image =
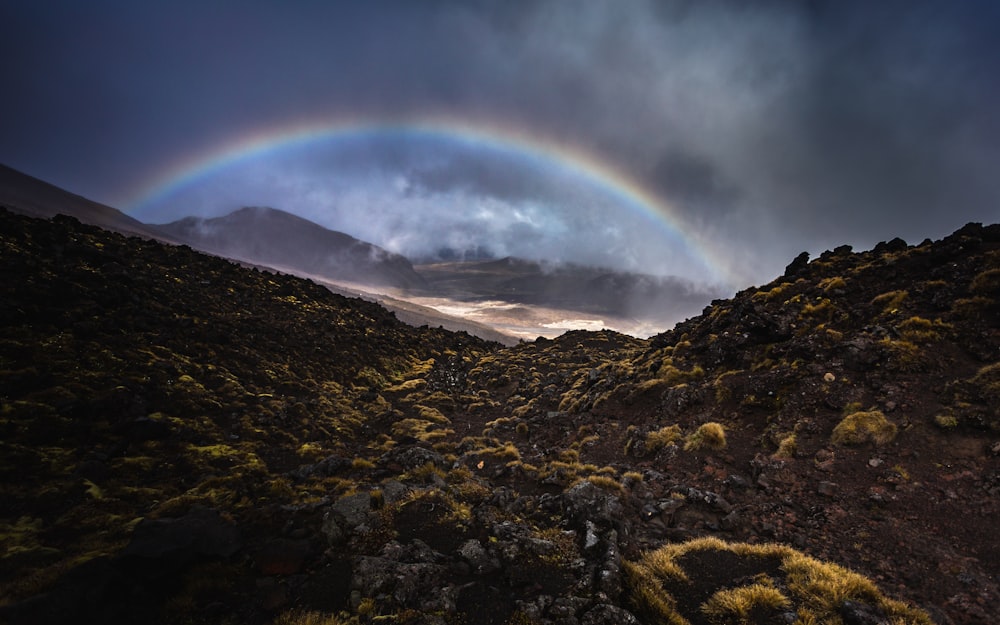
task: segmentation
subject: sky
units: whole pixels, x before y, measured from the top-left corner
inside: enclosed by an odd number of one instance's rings
[[[237,1],[3,0],[0,4],[0,162],[156,224],[189,215],[219,216],[246,205],[272,205],[410,256],[487,253],[606,265],[739,288],[772,280],[799,251],[821,252],[845,243],[862,250],[898,235],[911,243],[946,235],[970,221],[1000,222],[1000,3],[989,0],[761,0],[615,0]]]

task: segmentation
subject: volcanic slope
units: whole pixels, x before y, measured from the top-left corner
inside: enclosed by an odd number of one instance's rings
[[[424,286],[424,281],[406,258],[340,232],[330,230],[310,221],[277,209],[260,207],[247,207],[221,217],[209,218],[188,217],[157,228],[197,249],[222,256],[275,267],[290,273],[318,275],[331,280],[351,281],[363,284],[409,288]]]
[[[715,302],[701,315],[647,341],[609,332],[576,332],[507,349],[463,334],[404,326],[378,306],[340,297],[302,279],[248,270],[186,249],[122,237],[63,218],[41,221],[0,212],[0,418],[4,556],[0,562],[0,618],[10,622],[293,623],[863,623],[989,623],[1000,600],[997,586],[1000,404],[1000,228],[970,225],[942,241],[911,246],[897,240],[858,254],[842,247],[811,262],[801,256],[772,284]]]

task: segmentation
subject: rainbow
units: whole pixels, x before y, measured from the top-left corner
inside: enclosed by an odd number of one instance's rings
[[[186,186],[235,164],[262,156],[269,152],[317,141],[363,138],[366,134],[393,133],[417,137],[457,139],[469,145],[500,150],[525,156],[564,168],[590,181],[633,210],[638,211],[684,242],[718,281],[727,286],[732,285],[732,276],[721,257],[683,221],[675,209],[631,177],[583,149],[519,130],[487,124],[428,118],[414,122],[397,123],[364,119],[351,119],[293,124],[245,135],[225,145],[178,160],[138,185],[120,204],[127,207],[125,212],[134,212]]]

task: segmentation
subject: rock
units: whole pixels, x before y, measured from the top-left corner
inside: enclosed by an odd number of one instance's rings
[[[568,490],[563,496],[568,515],[582,528],[587,520],[592,520],[597,526],[612,527],[620,526],[624,515],[620,499],[616,496],[590,482],[585,480]]]
[[[829,472],[833,470],[835,461],[835,455],[832,451],[825,449],[821,449],[816,452],[814,459],[814,464],[817,470]]]
[[[358,493],[340,499],[332,504],[324,515],[322,531],[331,547],[345,542],[354,529],[368,522],[371,517],[371,496],[367,493]]]
[[[749,489],[752,485],[748,479],[741,475],[733,474],[726,477],[722,484],[734,489],[745,490]]]
[[[599,539],[597,535],[597,529],[593,522],[588,519],[585,523],[584,550],[590,550],[597,546],[599,542]]]
[[[618,546],[618,533],[613,529],[608,532],[605,542],[607,547],[597,570],[596,581],[596,588],[598,592],[611,599],[616,599],[621,595],[622,589],[621,558]]]
[[[735,531],[741,528],[745,524],[745,520],[742,514],[738,510],[734,510],[720,520],[720,528],[726,531]]]
[[[838,611],[844,621],[845,625],[879,625],[886,622],[886,616],[884,612],[877,607],[862,603],[849,600],[845,600],[841,605]]]
[[[632,614],[626,610],[617,606],[610,604],[598,604],[583,615],[581,621],[581,625],[640,625],[640,621]]]
[[[405,446],[395,448],[387,452],[380,457],[378,463],[385,465],[397,464],[406,470],[412,470],[423,466],[429,463],[439,467],[444,467],[446,462],[443,456],[435,450],[417,446]]]
[[[142,567],[143,571],[155,577],[159,577],[196,560],[204,558],[227,558],[235,554],[243,545],[237,528],[223,520],[218,511],[197,504],[191,508],[187,514],[181,517],[142,521],[136,528],[131,541],[122,552],[122,557],[135,561],[140,560],[155,561],[155,565]]]
[[[444,580],[448,571],[447,567],[432,563],[401,563],[384,557],[360,556],[354,562],[351,588],[360,592],[363,597],[371,597],[386,604],[395,604],[395,607],[425,610],[454,610],[455,591],[444,592]]]
[[[335,455],[331,455],[317,463],[309,465],[304,465],[288,473],[289,476],[298,480],[303,480],[313,477],[330,477],[347,468],[352,465],[352,461],[348,459]]]
[[[350,527],[355,527],[367,521],[370,515],[371,507],[371,497],[369,493],[356,493],[356,494],[343,497],[332,504],[329,511],[340,515]]]
[[[474,573],[479,574],[487,574],[495,571],[500,568],[499,562],[491,556],[478,540],[471,539],[462,544],[457,551],[458,555],[468,563]]]
[[[321,530],[330,546],[336,546],[346,542],[349,537],[349,529],[343,521],[335,516],[328,513],[324,517]]]
[[[817,490],[818,494],[828,497],[831,497],[835,495],[838,487],[836,483],[828,481],[821,481],[817,486]]]
[[[381,488],[382,496],[384,504],[392,504],[402,500],[410,490],[408,486],[397,480],[388,480],[382,484]]]
[[[804,251],[794,258],[792,262],[788,265],[786,267],[784,271],[783,277],[787,278],[791,278],[802,272],[809,263],[810,254]]]
[[[449,559],[441,553],[435,550],[422,540],[415,538],[406,545],[402,545],[395,541],[390,541],[383,549],[381,555],[400,562],[409,563],[420,563],[425,562],[442,563]]]
[[[586,606],[590,603],[590,600],[582,597],[570,596],[568,597],[559,597],[554,599],[547,611],[547,615],[560,623],[576,622],[576,615]]]
[[[898,237],[896,237],[887,242],[883,241],[876,244],[872,251],[877,254],[892,253],[903,251],[909,247],[906,241]]]

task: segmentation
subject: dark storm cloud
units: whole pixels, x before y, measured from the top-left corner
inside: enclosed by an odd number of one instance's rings
[[[40,3],[24,0],[0,5],[0,53],[6,97],[0,100],[0,160],[102,201],[114,202],[138,181],[168,164],[250,133],[305,119],[345,116],[420,120],[424,115],[496,124],[584,150],[640,181],[680,211],[680,217],[749,280],[767,279],[804,247],[817,251],[846,242],[863,247],[897,235],[912,239],[943,235],[970,220],[998,220],[1000,125],[995,111],[1000,95],[1000,4],[988,1],[820,1],[444,2],[191,2],[143,3],[108,0]],[[366,161],[406,177],[412,192],[514,202],[552,198],[544,179],[504,169],[498,162],[455,157],[413,164],[404,150],[379,149]]]

